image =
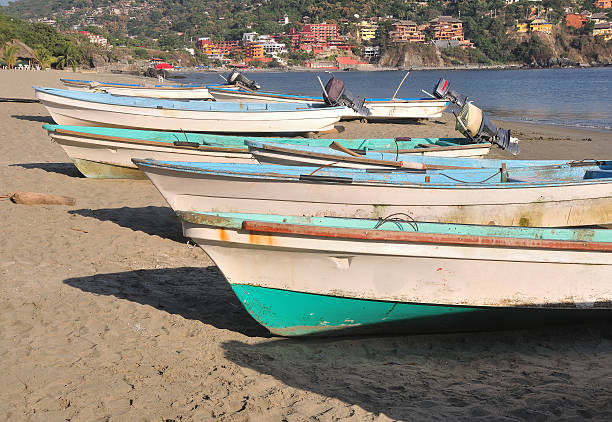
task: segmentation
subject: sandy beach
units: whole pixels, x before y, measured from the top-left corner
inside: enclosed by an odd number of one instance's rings
[[[612,327],[608,321],[497,332],[294,340],[271,336],[246,313],[217,268],[203,252],[183,238],[179,222],[150,182],[143,180],[95,180],[82,177],[60,147],[52,143],[40,125],[53,122],[41,104],[0,102],[0,196],[16,191],[34,191],[75,197],[76,206],[25,206],[0,199],[0,418],[4,420],[55,421],[117,421],[284,420],[288,421],[470,419],[493,420],[612,420]],[[612,158],[612,133],[506,122],[502,124],[522,140],[520,159],[562,159]],[[59,77],[134,82],[138,77],[47,71],[0,71],[0,97],[33,98],[32,85],[60,87]],[[414,124],[384,124],[344,123],[345,131],[336,137],[452,136],[455,132],[448,117],[436,121]],[[494,149],[490,157],[508,157],[505,152]]]

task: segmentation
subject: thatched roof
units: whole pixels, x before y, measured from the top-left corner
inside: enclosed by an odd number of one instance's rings
[[[17,55],[18,58],[33,59],[34,57],[34,53],[33,49],[26,45],[26,44],[19,40],[13,40],[10,42],[18,48]],[[0,47],[0,58],[4,53],[4,47],[2,44]]]

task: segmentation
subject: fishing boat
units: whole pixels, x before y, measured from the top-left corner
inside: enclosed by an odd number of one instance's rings
[[[397,147],[395,151],[385,150],[355,151],[333,143],[327,146],[294,145],[276,143],[274,139],[264,141],[246,140],[245,144],[259,163],[298,166],[328,166],[352,168],[376,168],[401,167],[402,161],[415,161],[422,162],[428,165],[438,165],[455,166],[467,168],[485,168],[490,167],[499,168],[503,165],[510,167],[526,167],[559,165],[570,162],[566,160],[508,160],[478,159],[488,153],[491,144],[474,144],[463,146],[423,145],[417,148],[404,149]]]
[[[191,100],[181,101],[135,97],[125,97],[108,94],[35,87],[35,95],[47,109],[57,124],[68,125],[118,127],[154,130],[180,130],[198,132],[239,133],[298,133],[328,131],[334,129],[334,124],[339,121],[343,107],[315,106],[300,104],[246,104]]]
[[[127,83],[101,82],[63,78],[59,80],[68,88],[74,90],[96,92],[104,92],[110,94],[123,96],[170,99],[195,100],[213,100],[212,96],[209,92],[208,86],[224,87],[231,91],[232,87],[219,84],[213,85],[187,84],[161,84],[151,85]]]
[[[612,230],[530,228],[424,223],[387,218],[379,220],[229,213],[177,212],[182,220],[184,235],[194,240],[210,257],[223,273],[240,302],[251,316],[273,334],[284,336],[330,335],[491,329],[611,316],[612,306]]]
[[[543,227],[555,227],[612,224],[612,161],[573,164],[545,167],[470,169],[435,171],[396,169],[355,169],[324,167],[299,167],[267,165],[169,162],[150,160],[133,160],[154,184],[173,209],[183,211],[250,212],[264,214],[307,216],[331,216],[355,218],[377,218],[395,214],[403,214],[420,221],[451,223]]]
[[[482,154],[488,152],[491,144],[465,144],[469,141],[464,138],[402,138],[380,139],[311,139],[289,138],[267,138],[180,132],[166,132],[100,127],[70,126],[52,125],[47,124],[42,127],[47,130],[52,140],[62,147],[84,176],[94,178],[143,178],[144,174],[130,161],[134,158],[149,158],[172,161],[242,163],[257,163],[248,149],[246,143],[253,140],[256,144],[273,140],[278,145],[301,145],[328,149],[329,145],[339,145],[361,154],[379,150],[388,150],[415,151],[410,157],[416,156],[418,151],[427,150],[428,155],[432,150],[447,154],[454,153],[458,156],[470,154]],[[407,160],[407,156],[401,155],[400,159]]]
[[[364,116],[349,107],[345,107],[342,119],[359,119],[363,118],[371,120],[440,118],[450,102],[444,99],[420,98],[366,98],[364,104],[372,113],[368,116]],[[318,104],[325,104],[323,97],[311,96],[306,96],[255,91],[244,89],[229,89],[223,86],[209,88],[210,94],[218,101],[277,103]]]

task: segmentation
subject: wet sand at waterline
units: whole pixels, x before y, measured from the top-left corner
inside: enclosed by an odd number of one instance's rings
[[[607,322],[482,333],[296,340],[270,337],[243,309],[219,271],[199,248],[190,247],[181,233],[180,224],[149,181],[83,179],[58,145],[52,144],[40,125],[52,122],[41,104],[0,103],[0,196],[15,191],[43,192],[77,198],[76,206],[23,206],[0,200],[0,417],[4,420],[206,420],[217,418],[224,420],[408,420],[452,418],[509,419],[612,419],[612,329]],[[522,124],[506,123],[522,141],[520,158],[612,158],[611,133]],[[0,97],[33,98],[32,85],[60,87],[59,77],[136,82],[136,77],[60,72],[0,71]],[[446,118],[433,122],[397,125],[342,123],[346,130],[336,137],[450,136],[454,133]],[[496,149],[491,157],[507,156]]]

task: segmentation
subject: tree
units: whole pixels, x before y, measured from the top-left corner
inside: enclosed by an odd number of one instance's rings
[[[47,49],[43,47],[39,47],[39,48],[34,49],[34,61],[40,64],[40,65],[43,70],[49,68],[53,59],[52,55],[50,53]]]
[[[74,72],[78,63],[78,61],[73,47],[69,44],[70,45],[66,45],[62,55],[59,56],[56,62],[56,67],[59,69],[64,69],[70,66]]]
[[[17,61],[17,59],[18,47],[10,42],[6,42],[4,48],[3,60],[5,61],[9,69],[13,69],[15,65]]]

